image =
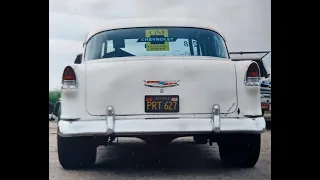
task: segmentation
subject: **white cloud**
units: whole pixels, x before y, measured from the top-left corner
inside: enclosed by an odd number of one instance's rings
[[[270,0],[196,0],[165,0],[161,1],[139,0],[119,0],[115,1],[111,0],[49,0],[49,24],[50,28],[49,39],[50,45],[49,49],[50,53],[50,64],[49,76],[51,76],[49,89],[60,87],[60,79],[63,68],[66,64],[72,63],[78,53],[81,53],[82,43],[89,29],[94,26],[104,23],[111,19],[130,18],[159,17],[161,18],[188,17],[199,18],[211,21],[218,26],[218,29],[221,30],[227,39],[228,46],[230,51],[250,51],[271,50],[271,4]],[[270,68],[270,56],[265,61]]]
[[[61,81],[62,72],[65,66],[73,63],[77,54],[81,53],[82,49],[82,41],[65,40],[61,39],[51,39],[50,37],[49,42],[49,89],[58,88],[60,87]]]
[[[52,53],[59,55],[64,54],[75,54],[75,55],[81,52],[82,50],[82,45],[83,41],[69,40],[58,39],[50,38],[49,41],[49,51],[50,55]]]

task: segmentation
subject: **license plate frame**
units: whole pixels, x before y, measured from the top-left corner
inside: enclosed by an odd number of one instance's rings
[[[179,105],[180,100],[179,95],[145,95],[144,102],[145,100],[145,113],[178,113],[180,110],[180,103]]]

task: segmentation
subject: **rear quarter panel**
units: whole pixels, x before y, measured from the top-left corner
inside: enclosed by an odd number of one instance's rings
[[[262,115],[261,108],[260,86],[245,86],[245,79],[246,73],[248,68],[251,63],[256,63],[253,61],[235,61],[234,64],[236,69],[237,77],[237,85],[238,105],[239,112],[238,114],[238,110],[234,113],[227,116],[235,116],[242,117],[246,115],[255,116]]]
[[[86,64],[73,64],[68,66],[72,67],[74,70],[76,75],[78,87],[77,89],[61,89],[61,119],[67,119],[71,118],[71,119],[75,118],[86,119],[93,119],[95,118],[88,114],[85,107],[85,86],[86,88],[85,81],[85,68]]]

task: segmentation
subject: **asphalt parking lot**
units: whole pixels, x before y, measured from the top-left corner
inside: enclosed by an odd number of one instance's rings
[[[155,149],[146,146],[144,142],[138,139],[130,138],[119,138],[118,144],[106,147],[102,146],[98,148],[98,154],[95,167],[88,169],[69,171],[62,169],[59,163],[58,158],[56,144],[56,122],[49,122],[49,180],[95,180],[106,179],[110,180],[139,179],[153,180],[160,179],[179,179],[184,180],[211,179],[222,179],[227,180],[236,179],[238,180],[253,179],[261,180],[266,179],[271,179],[271,130],[262,134],[262,143],[260,159],[254,168],[248,169],[232,169],[223,166],[220,162],[218,148],[216,144],[212,146],[206,145],[197,145],[191,144],[192,138],[181,138],[174,140],[168,147]]]

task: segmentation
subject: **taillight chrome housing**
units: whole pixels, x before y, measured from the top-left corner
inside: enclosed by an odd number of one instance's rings
[[[245,80],[245,85],[248,86],[260,86],[260,70],[258,64],[254,62],[255,63],[251,63],[248,68],[246,73]]]
[[[72,89],[77,88],[77,82],[76,75],[74,70],[71,66],[67,66],[64,70],[62,78],[62,89]]]

